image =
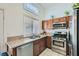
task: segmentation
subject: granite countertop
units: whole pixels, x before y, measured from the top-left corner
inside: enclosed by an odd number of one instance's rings
[[[34,41],[37,40],[41,39],[42,38],[48,36],[46,35],[39,35],[41,36],[34,39],[26,38],[21,38],[19,39],[15,38],[7,41],[6,43],[9,47],[10,48],[15,48],[23,45]]]

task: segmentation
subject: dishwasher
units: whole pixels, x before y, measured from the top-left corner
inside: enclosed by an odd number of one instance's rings
[[[33,43],[28,43],[28,44],[21,46],[17,48],[17,56],[33,56]]]

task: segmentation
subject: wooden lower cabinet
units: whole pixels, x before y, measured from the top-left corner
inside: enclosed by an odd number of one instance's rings
[[[33,44],[33,55],[36,56],[37,56],[41,53],[47,48],[50,48],[51,50],[51,37],[49,36],[42,38],[39,40],[34,41]]]
[[[47,36],[46,45],[46,47],[51,49],[51,36]]]
[[[44,52],[42,51],[46,49],[46,40],[43,38],[39,40],[33,42],[33,54],[34,56],[38,56],[41,52]]]
[[[34,56],[38,56],[40,52],[40,48],[39,50],[40,46],[39,44],[34,44],[33,47],[33,54]]]
[[[12,51],[12,56],[17,56],[17,48],[13,48]]]
[[[44,49],[45,50],[46,47],[45,42],[46,40],[43,38],[44,39],[40,40],[40,51],[41,53]]]
[[[7,51],[10,56],[17,56],[17,48],[12,48],[12,49],[8,47],[8,44],[7,47]]]

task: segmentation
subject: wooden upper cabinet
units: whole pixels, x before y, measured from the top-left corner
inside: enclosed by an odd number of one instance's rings
[[[42,29],[53,29],[53,23],[66,22],[67,24],[67,29],[69,26],[69,22],[71,18],[71,16],[67,16],[63,17],[51,19],[44,21],[43,21],[42,25]]]
[[[64,17],[63,17],[59,19],[59,22],[66,22],[66,18]]]
[[[44,25],[45,27],[44,22],[44,21],[42,21],[42,29],[44,29]]]
[[[52,20],[45,20],[47,21],[42,21],[42,29],[52,29]]]
[[[53,23],[58,23],[59,22],[59,18],[55,18],[57,19],[53,19]]]
[[[52,20],[51,19],[47,21],[47,29],[52,29]]]
[[[71,20],[71,16],[64,17],[67,19],[65,20],[69,22]]]
[[[66,22],[66,17],[63,17],[59,18],[53,19],[53,23],[65,22]]]
[[[47,21],[42,21],[42,27],[43,31],[45,29],[47,29]]]
[[[71,16],[67,16],[66,18],[67,28],[69,28],[69,23],[71,19]]]

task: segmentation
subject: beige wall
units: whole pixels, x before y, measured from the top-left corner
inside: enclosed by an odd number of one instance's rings
[[[4,9],[4,38],[6,43],[6,41],[8,36],[11,36],[22,35],[22,25],[23,27],[22,22],[23,24],[22,19],[23,19],[22,12],[22,8],[21,4],[0,4],[0,9]],[[5,50],[5,49],[4,48],[4,50]]]
[[[21,35],[22,33],[22,21],[23,17],[22,12],[22,8],[21,4],[0,4],[0,8],[3,9],[4,9],[4,18],[5,24],[4,22],[5,26],[5,31],[7,35],[8,36]]]
[[[25,11],[23,10],[23,5],[22,4],[0,4],[0,9],[4,9],[4,39],[5,39],[5,43],[8,36],[17,36],[17,35],[23,35],[23,14],[25,14]],[[43,9],[41,7],[38,8],[40,9],[40,14],[38,15],[39,17],[36,18],[39,18],[40,20],[43,19]],[[32,16],[30,13],[28,13],[30,15]],[[35,18],[36,16],[33,15]],[[26,13],[27,14],[27,12]],[[40,23],[42,23],[40,22]],[[39,4],[38,4],[39,5]],[[40,24],[41,25],[41,24]],[[41,27],[40,27],[41,28]]]

